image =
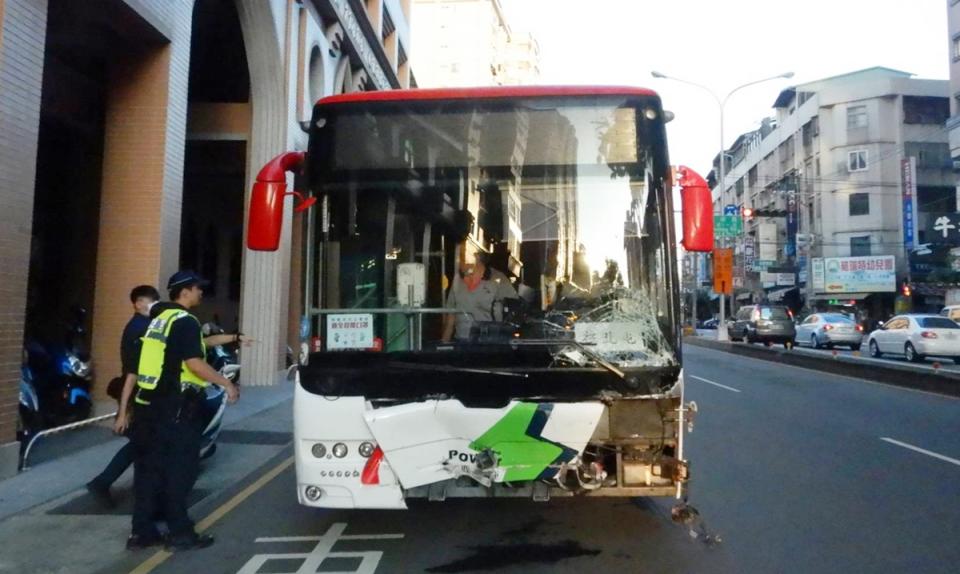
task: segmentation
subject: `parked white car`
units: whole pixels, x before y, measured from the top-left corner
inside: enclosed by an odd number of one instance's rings
[[[960,325],[948,318],[938,315],[906,314],[893,317],[878,330],[871,333],[867,341],[871,356],[878,358],[885,354],[903,355],[911,362],[922,362],[927,356],[950,358],[960,365]]]
[[[941,310],[940,315],[948,318],[955,321],[960,320],[960,305],[951,305],[945,307]]]
[[[855,351],[860,349],[863,336],[863,327],[857,324],[846,316],[839,313],[817,313],[809,316],[796,327],[795,344],[800,345],[808,345],[813,348],[819,349],[824,347],[831,348],[836,345],[847,346]]]

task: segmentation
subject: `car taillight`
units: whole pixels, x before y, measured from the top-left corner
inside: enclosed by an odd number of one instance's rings
[[[824,330],[827,331],[829,331],[833,329],[834,328],[832,325],[828,324],[824,326]]]
[[[856,330],[859,332],[863,332],[864,330],[863,326],[861,325],[856,325]]]
[[[939,337],[936,333],[929,331],[925,331],[921,332],[921,337],[928,339],[935,339]]]

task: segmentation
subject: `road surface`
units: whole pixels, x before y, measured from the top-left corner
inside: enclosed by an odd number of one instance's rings
[[[557,499],[547,503],[504,500],[449,500],[443,503],[414,502],[408,511],[320,511],[300,507],[295,500],[293,468],[287,450],[223,500],[210,530],[219,539],[211,549],[171,555],[143,552],[131,555],[113,571],[282,573],[345,572],[387,573],[406,572],[956,572],[960,554],[960,400],[747,358],[688,345],[684,350],[687,398],[698,402],[701,413],[688,443],[693,475],[690,499],[723,543],[711,547],[692,540],[684,529],[669,522],[670,500]]]

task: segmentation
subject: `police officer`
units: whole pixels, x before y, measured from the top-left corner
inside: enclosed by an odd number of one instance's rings
[[[133,437],[135,448],[135,503],[131,535],[127,542],[127,549],[137,549],[164,543],[169,551],[208,547],[214,542],[211,536],[197,534],[187,511],[187,498],[197,477],[203,423],[201,414],[205,387],[211,383],[224,387],[229,404],[239,398],[238,388],[205,362],[205,349],[199,320],[188,311],[200,303],[206,282],[193,271],[179,271],[172,276],[167,284],[171,303],[154,305],[151,311],[151,321],[143,340],[138,368]],[[163,513],[169,528],[169,536],[162,538],[153,521],[158,512]]]

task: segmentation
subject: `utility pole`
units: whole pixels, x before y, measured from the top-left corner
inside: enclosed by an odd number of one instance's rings
[[[725,183],[725,161],[724,114],[726,103],[732,95],[741,89],[761,83],[777,79],[788,79],[794,76],[793,71],[746,83],[733,89],[722,99],[710,88],[701,84],[669,76],[653,70],[651,74],[654,78],[663,79],[668,79],[694,86],[707,91],[714,99],[719,106],[720,116],[720,158],[719,175],[720,203],[722,204],[726,188]],[[720,313],[717,334],[717,340],[722,341],[728,340],[726,325],[726,293],[721,293],[719,297],[720,305]]]

